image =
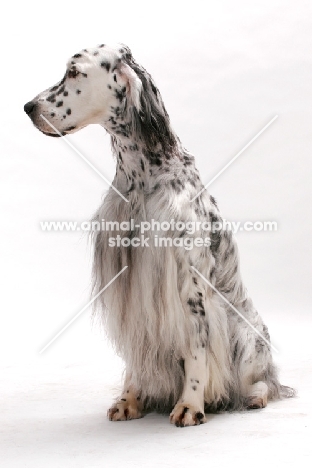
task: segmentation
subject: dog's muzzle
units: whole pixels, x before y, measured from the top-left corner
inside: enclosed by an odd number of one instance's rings
[[[38,111],[38,103],[35,101],[28,101],[24,106],[24,110],[25,112],[30,118],[36,127],[38,129],[43,133],[48,136],[56,137],[60,137],[61,135],[43,130],[39,124],[38,126],[38,114],[37,109]],[[71,130],[76,127],[69,127],[69,128],[65,130]],[[62,131],[62,135],[66,135],[66,131]]]

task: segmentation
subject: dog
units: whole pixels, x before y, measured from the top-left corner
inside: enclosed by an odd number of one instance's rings
[[[183,146],[173,130],[159,91],[149,73],[135,61],[129,48],[122,44],[115,47],[102,44],[94,48],[85,49],[68,60],[65,76],[56,85],[44,91],[24,106],[24,110],[38,129],[46,135],[56,137],[73,133],[90,124],[100,124],[111,136],[112,151],[116,161],[116,175],[105,199],[93,218],[94,223],[107,222],[111,227],[93,231],[93,294],[98,295],[95,306],[118,353],[124,360],[126,367],[123,393],[108,411],[109,420],[117,421],[139,418],[149,410],[170,411],[170,422],[179,427],[194,426],[206,422],[205,412],[262,408],[271,400],[294,395],[294,390],[280,384],[272,359],[269,332],[248,295],[241,278],[237,246],[231,231],[210,229],[208,235],[202,226],[209,221],[212,225],[222,221],[216,201],[203,187],[193,156]],[[147,232],[149,244],[134,245],[133,240],[142,238],[141,225],[156,223],[156,231],[151,225]],[[185,227],[193,221],[195,230],[168,228],[173,222]],[[164,236],[172,242],[165,245],[157,243]],[[117,238],[115,224],[126,223],[125,228],[119,229]],[[193,240],[192,248],[186,246],[185,240]]]

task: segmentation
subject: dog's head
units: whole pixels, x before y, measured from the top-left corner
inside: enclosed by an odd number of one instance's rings
[[[67,68],[63,79],[52,87],[42,92],[24,106],[24,110],[38,129],[49,136],[60,136],[75,132],[89,124],[101,124],[113,135],[120,135],[126,137],[130,137],[140,143],[148,150],[152,150],[160,143],[164,151],[172,149],[176,143],[176,138],[170,127],[169,119],[159,92],[152,79],[145,69],[136,63],[129,48],[122,44],[114,48],[103,44],[95,48],[85,49],[71,57],[67,64]]]
[[[125,107],[126,101],[128,106],[132,106],[140,113],[141,81],[129,64],[132,60],[131,52],[127,47],[121,45],[116,48],[101,45],[95,48],[81,51],[69,59],[64,77],[54,86],[42,92],[24,106],[25,111],[39,130],[50,136],[58,136],[74,132],[89,124],[98,123],[105,126],[116,113],[120,114]]]

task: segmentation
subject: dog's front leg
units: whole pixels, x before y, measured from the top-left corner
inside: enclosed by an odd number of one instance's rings
[[[117,400],[108,411],[108,417],[110,421],[123,421],[140,418],[142,417],[142,403],[140,398],[140,394],[133,386],[129,384],[129,379],[127,376],[124,383],[124,388],[121,397],[117,399]]]
[[[185,376],[184,386],[182,395],[170,415],[170,422],[178,427],[198,425],[206,422],[204,411],[204,390],[207,380],[206,349],[201,347],[194,351],[193,355],[188,357],[184,360]]]

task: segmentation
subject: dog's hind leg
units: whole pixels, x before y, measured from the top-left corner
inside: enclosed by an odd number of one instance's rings
[[[266,383],[262,381],[259,381],[249,386],[247,398],[247,409],[256,409],[263,408],[267,406],[268,396],[268,387]]]
[[[207,371],[206,364],[206,352],[205,348],[198,348],[194,354],[184,360],[185,378],[183,391],[180,400],[178,401],[170,415],[170,422],[178,427],[192,426],[201,424],[207,421],[206,420],[204,410],[204,390],[207,378],[206,375]]]
[[[110,421],[124,421],[132,419],[137,419],[142,417],[142,405],[140,397],[140,393],[131,385],[129,385],[129,379],[126,377],[122,394],[117,400],[111,407],[108,411],[108,417]]]

